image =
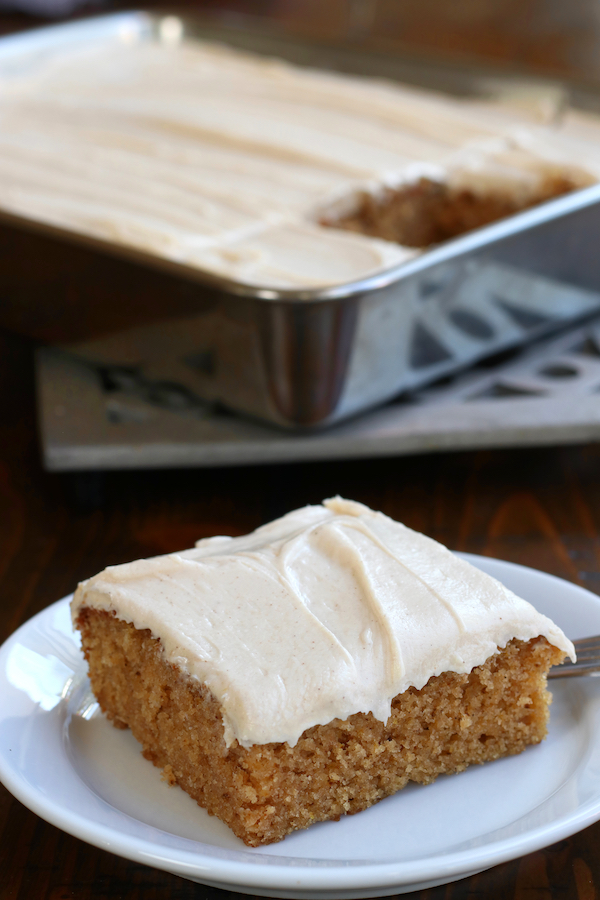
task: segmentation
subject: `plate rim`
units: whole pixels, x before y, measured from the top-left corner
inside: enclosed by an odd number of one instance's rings
[[[211,855],[211,845],[185,838],[180,841],[195,845],[197,849],[165,847],[148,839],[95,822],[81,813],[66,810],[26,781],[13,760],[7,757],[0,744],[0,780],[17,799],[40,817],[73,836],[122,857],[202,882],[202,878],[231,890],[282,890],[289,896],[301,896],[307,892],[336,895],[345,890],[352,894],[363,890],[413,886],[436,879],[453,880],[528,854],[570,836],[600,819],[600,793],[582,803],[576,811],[560,815],[550,824],[539,825],[520,835],[506,838],[478,847],[404,861],[390,860],[357,863],[350,866],[337,859],[323,866],[307,866],[304,857],[285,856],[269,857],[267,862],[247,849],[227,850],[223,857]],[[600,596],[574,583],[534,568],[491,557],[459,552],[461,557],[474,564],[483,563],[553,581],[558,588],[564,586],[600,607]],[[66,606],[71,599],[67,596],[46,607],[19,627],[0,647],[0,681],[5,679],[5,660],[12,645],[54,611]],[[66,715],[64,700],[52,710],[55,715]],[[81,782],[80,776],[69,761],[73,777]],[[231,859],[232,854],[248,855],[246,859]],[[130,820],[131,816],[114,807],[116,812]]]

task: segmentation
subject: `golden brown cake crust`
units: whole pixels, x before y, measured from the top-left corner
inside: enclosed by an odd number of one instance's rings
[[[202,806],[225,822],[250,847],[279,840],[288,833],[316,822],[358,812],[405,786],[408,780],[428,784],[440,774],[458,772],[470,765],[521,752],[528,744],[538,743],[546,734],[550,696],[546,689],[546,669],[562,660],[564,654],[541,637],[525,642],[514,640],[467,676],[449,672],[433,678],[420,691],[412,688],[393,699],[391,717],[385,724],[366,713],[308,729],[292,749],[287,743],[225,747],[220,706],[209,691],[163,658],[159,640],[104,611],[83,608],[77,618],[92,685],[101,707],[116,727],[129,727],[142,746],[144,756],[163,769],[165,781],[178,784]]]

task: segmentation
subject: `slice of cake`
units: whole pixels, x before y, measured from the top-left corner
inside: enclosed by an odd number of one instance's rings
[[[546,689],[547,669],[575,651],[561,630],[522,599],[439,544],[358,503],[336,498],[295,511],[240,538],[217,537],[200,541],[194,549],[110,568],[78,586],[72,605],[73,621],[81,633],[92,686],[102,709],[118,728],[129,726],[149,759],[250,846],[278,840],[296,829],[364,809],[413,781],[428,784],[438,775],[521,751],[545,737],[550,696]]]

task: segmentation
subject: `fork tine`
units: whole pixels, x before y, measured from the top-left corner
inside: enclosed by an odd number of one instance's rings
[[[583,649],[579,648],[576,648],[577,658],[578,662],[595,658],[600,658],[600,646],[592,646]]]
[[[552,679],[564,677],[572,677],[586,675],[600,675],[600,660],[596,659],[590,662],[576,663],[567,662],[563,664],[551,667],[548,673],[548,679]]]
[[[597,635],[579,639],[573,642],[577,656],[577,662],[573,663],[569,661],[557,666],[553,666],[548,673],[548,678],[572,677],[583,675],[600,675],[600,635]]]
[[[600,649],[600,635],[595,635],[587,637],[578,639],[573,642],[577,652],[581,648],[592,646]]]

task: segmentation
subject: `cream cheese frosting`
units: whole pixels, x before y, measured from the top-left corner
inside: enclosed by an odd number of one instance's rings
[[[598,123],[591,115],[562,141],[554,142],[560,128],[540,123],[519,109],[447,97],[382,81],[304,69],[213,44],[186,40],[175,46],[128,33],[126,43],[107,38],[44,53],[3,73],[0,100],[0,208],[11,213],[248,284],[287,289],[322,287],[354,281],[414,257],[416,250],[362,235],[323,228],[318,219],[328,211],[350,207],[362,190],[376,192],[426,176],[481,191],[500,188],[527,202],[547,177],[567,170],[576,183],[589,183],[600,178]]]
[[[71,605],[74,623],[83,607],[109,611],[139,629],[148,629],[160,640],[165,658],[208,687],[222,707],[226,746],[286,742],[293,747],[305,729],[363,711],[385,722],[390,715],[392,698],[412,686],[422,688],[431,677],[446,671],[469,673],[514,638],[526,641],[541,635],[574,659],[573,645],[553,622],[536,611],[534,607],[435,541],[359,503],[335,497],[320,505],[301,508],[243,537],[215,537],[199,541],[194,549],[111,567],[79,585]]]

